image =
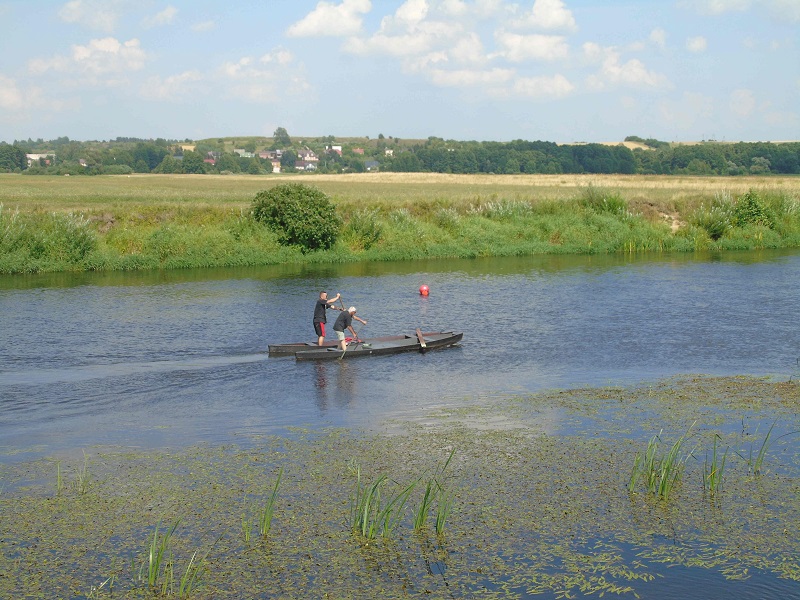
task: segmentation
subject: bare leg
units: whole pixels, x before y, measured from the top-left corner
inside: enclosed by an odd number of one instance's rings
[[[322,346],[324,342],[324,336],[319,336],[318,341],[318,346]]]

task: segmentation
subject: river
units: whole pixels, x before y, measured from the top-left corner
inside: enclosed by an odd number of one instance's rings
[[[420,420],[439,407],[560,387],[630,383],[688,373],[774,375],[785,379],[798,373],[800,299],[800,253],[766,251],[757,253],[691,256],[557,256],[299,267],[295,266],[144,273],[72,274],[0,277],[0,461],[23,460],[89,446],[177,447],[200,442],[222,443],[245,440],[250,434],[279,433],[293,427],[380,430],[395,420]],[[337,293],[367,321],[361,337],[411,333],[415,329],[464,331],[459,347],[431,352],[318,363],[296,363],[292,358],[268,358],[268,343],[313,340],[311,319],[315,297],[321,289]],[[431,287],[429,297],[418,294],[422,283]]]

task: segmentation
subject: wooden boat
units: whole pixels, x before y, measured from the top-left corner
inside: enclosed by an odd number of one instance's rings
[[[298,351],[315,350],[331,348],[336,349],[338,346],[338,340],[327,340],[321,347],[315,342],[300,342],[281,344],[270,344],[268,347],[269,356],[275,357],[282,356],[294,356]],[[389,336],[361,339],[364,344],[382,344],[402,341],[407,339],[409,335],[395,335]],[[435,335],[441,332],[423,332],[423,336]],[[346,337],[347,341],[350,348],[352,348],[352,338]]]
[[[458,343],[463,338],[463,333],[447,332],[422,332],[418,330],[415,335],[401,335],[364,339],[359,342],[348,343],[347,350],[343,353],[334,342],[321,347],[310,343],[287,344],[270,346],[270,356],[282,356],[294,355],[297,360],[326,360],[364,356],[383,355],[414,351],[424,352],[430,349],[448,347]]]

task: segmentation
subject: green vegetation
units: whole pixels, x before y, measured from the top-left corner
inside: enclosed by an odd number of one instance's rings
[[[276,232],[280,244],[288,246],[298,246],[302,252],[330,249],[335,243],[341,223],[330,200],[324,192],[300,183],[289,183],[275,186],[256,195],[251,208],[252,216],[257,222],[265,224]]]
[[[316,177],[312,188],[307,176],[264,178],[257,177],[219,178],[175,175],[89,178],[29,178],[0,174],[0,273],[154,269],[392,260],[545,254],[667,252],[800,247],[800,179],[764,178],[755,189],[745,179],[594,178],[551,176],[526,177],[365,174],[361,175]]]
[[[404,140],[380,135],[377,139],[327,136],[304,139],[290,136],[284,127],[278,127],[272,137],[219,138],[200,140],[152,140],[121,138],[111,141],[77,141],[64,137],[53,140],[18,140],[12,144],[0,143],[0,172],[23,172],[28,175],[84,175],[146,173],[199,174],[272,173],[276,162],[284,174],[310,170],[316,173],[361,173],[375,169],[391,172],[466,174],[636,174],[756,176],[767,174],[800,174],[800,142],[721,143],[714,141],[684,144],[627,136],[625,142],[639,145],[632,150],[623,143],[588,143],[558,144],[553,142],[517,140],[507,142],[446,140],[433,136],[423,140]],[[35,156],[29,168],[26,153]]]
[[[799,430],[800,384],[745,377],[690,377],[631,386],[556,390],[518,397],[470,398],[433,409],[420,421],[390,423],[391,434],[356,434],[339,429],[250,438],[247,447],[209,445],[160,451],[105,450],[92,456],[92,484],[83,494],[71,485],[55,493],[53,459],[0,463],[0,556],[4,562],[0,597],[148,598],[169,596],[227,599],[268,597],[363,597],[366,593],[387,598],[517,597],[536,592],[559,598],[614,593],[630,598],[659,595],[652,583],[691,570],[693,582],[704,582],[717,592],[723,579],[737,581],[759,573],[758,586],[796,586],[800,579],[800,449],[798,436],[785,433]],[[707,479],[709,462],[690,459],[682,463],[682,476],[666,500],[650,493],[629,494],[626,483],[644,432],[663,429],[664,453],[681,437],[701,454],[719,446],[734,447],[743,460],[729,460],[724,467],[724,486],[716,487],[710,503]],[[280,490],[285,508],[266,536],[251,544],[241,538],[241,498],[269,496],[281,471]],[[78,449],[61,458],[70,474],[86,461]],[[435,532],[418,519],[423,503],[438,517]],[[424,498],[439,486],[448,490],[438,511]],[[403,500],[410,482],[420,482]],[[771,429],[759,434],[760,423]]]

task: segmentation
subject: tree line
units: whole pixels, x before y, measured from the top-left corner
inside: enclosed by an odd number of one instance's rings
[[[309,141],[292,139],[282,127],[277,129],[273,138],[250,138],[237,144],[255,156],[244,157],[232,152],[230,140],[223,139],[179,142],[175,140],[122,138],[106,142],[79,142],[63,137],[52,140],[16,140],[11,144],[0,142],[0,172],[19,172],[34,174],[219,173],[245,173],[260,174],[272,172],[272,162],[255,155],[257,150],[281,150],[281,171],[294,172],[299,150],[311,149],[319,155],[318,172],[360,172],[370,169],[400,172],[429,172],[463,174],[491,173],[500,174],[616,174],[727,175],[800,174],[800,142],[782,143],[759,142],[675,144],[630,136],[625,140],[640,142],[647,147],[631,149],[623,145],[606,145],[593,143],[562,145],[551,142],[516,140],[509,142],[456,141],[433,137],[415,142],[383,137],[340,144],[341,151],[330,151],[337,138],[328,136]],[[28,165],[27,154],[48,154],[54,157]],[[189,143],[195,150],[184,150]]]

